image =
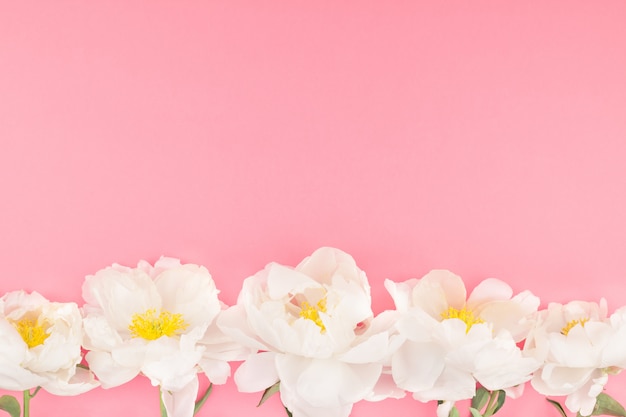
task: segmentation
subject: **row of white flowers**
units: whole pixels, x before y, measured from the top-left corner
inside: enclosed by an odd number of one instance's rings
[[[583,416],[605,412],[596,402],[610,375],[626,367],[626,307],[608,315],[606,302],[573,301],[564,305],[553,303],[539,312],[540,300],[528,290],[514,295],[510,286],[497,279],[485,279],[468,296],[462,279],[447,270],[434,270],[420,279],[385,283],[396,308],[374,316],[371,307],[371,293],[367,278],[351,256],[335,248],[320,248],[294,268],[272,263],[244,281],[236,306],[228,307],[219,301],[215,284],[207,268],[164,257],[153,266],[141,260],[136,268],[113,265],[85,278],[83,286],[84,305],[51,302],[35,292],[14,291],[0,298],[0,389],[25,392],[25,403],[41,388],[58,395],[77,395],[99,386],[107,388],[121,385],[142,374],[162,390],[162,416],[190,417],[197,411],[198,373],[204,373],[213,384],[224,384],[230,375],[230,361],[243,361],[233,377],[240,392],[278,392],[285,407],[294,417],[347,417],[356,401],[403,397],[408,391],[418,402],[438,401],[437,417],[458,415],[455,402],[473,398],[471,411],[474,416],[490,416],[501,407],[505,396],[520,397],[527,380],[541,395],[566,396],[565,407]]]

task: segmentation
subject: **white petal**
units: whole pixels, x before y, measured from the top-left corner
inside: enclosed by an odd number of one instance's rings
[[[437,406],[437,410],[436,411],[437,417],[448,417],[451,411],[455,404],[455,402],[453,401],[443,401]]]
[[[8,319],[13,320],[20,320],[28,311],[37,311],[50,302],[47,299],[37,292],[28,293],[22,290],[6,293],[0,300],[1,313]]]
[[[297,396],[309,403],[321,407],[327,407],[332,408],[354,403],[363,399],[371,393],[382,371],[382,366],[374,364],[354,365],[349,365],[333,359],[307,359],[292,355],[280,355],[275,359],[281,384],[285,384],[295,391]]]
[[[285,315],[282,303],[274,302],[267,302],[260,305],[258,309],[256,305],[247,305],[247,320],[250,327],[257,336],[264,342],[271,347],[273,347],[277,350],[289,349],[287,345],[291,345],[291,349],[297,349],[299,336],[290,326],[286,325],[285,319],[276,316]]]
[[[364,287],[368,287],[367,280],[364,273],[358,268],[354,259],[348,254],[338,249],[329,247],[322,247],[317,250],[310,256],[304,259],[295,269],[313,278],[318,282],[329,286],[333,281],[333,277],[340,276],[347,281],[353,281]]]
[[[449,401],[457,401],[471,398],[475,395],[476,383],[475,379],[468,372],[450,367],[446,367],[437,381],[433,388],[416,392],[412,396],[418,400],[424,402],[436,400]]]
[[[571,411],[578,412],[583,416],[590,416],[596,404],[597,395],[603,390],[604,386],[608,380],[608,375],[604,375],[589,380],[584,386],[567,396],[565,403],[566,407]],[[595,374],[598,375],[599,371]]]
[[[240,392],[255,392],[264,390],[279,381],[279,377],[276,368],[275,360],[276,354],[272,352],[263,352],[257,354],[251,355],[246,361],[241,364],[235,373],[234,380]]]
[[[322,288],[321,284],[317,282],[309,276],[292,268],[275,263],[271,263],[266,268],[267,274],[267,287],[270,298],[274,300],[281,299],[297,293],[301,293],[310,288]]]
[[[300,397],[292,390],[287,386],[281,383],[280,390],[280,394],[281,400],[287,409],[292,413],[293,417],[348,417],[352,409],[352,404],[347,404],[342,406],[332,407],[321,407],[317,405],[310,404]]]
[[[406,341],[395,353],[392,357],[392,369],[393,379],[399,387],[412,392],[416,392],[432,388],[443,371],[445,363],[445,353],[439,344],[433,343],[419,343]]]
[[[180,390],[196,377],[196,366],[201,358],[202,352],[199,350],[194,350],[192,345],[186,349],[181,348],[182,342],[178,346],[177,340],[163,337],[147,344],[146,359],[141,369],[142,373],[148,377],[153,385],[158,385],[166,390],[175,392]]]
[[[104,315],[100,314],[91,314],[86,316],[83,320],[84,333],[85,337],[84,343],[84,347],[89,350],[102,350],[109,351],[115,347],[123,343],[123,341],[119,334],[111,325]]]
[[[101,385],[95,380],[93,373],[85,369],[78,367],[80,368],[76,368],[76,372],[69,381],[65,381],[58,378],[54,379],[47,383],[41,385],[45,390],[55,395],[64,396],[72,396],[82,394],[91,390]]]
[[[268,346],[257,339],[253,329],[251,329],[247,322],[247,315],[243,305],[236,305],[230,307],[219,315],[217,320],[217,324],[221,331],[242,345],[259,350],[268,350]]]
[[[328,292],[327,299],[327,304],[329,307],[329,314],[336,320],[340,320],[345,322],[353,328],[359,323],[370,319],[374,316],[371,307],[371,298],[368,291],[356,282],[351,281],[336,285]]]
[[[575,367],[579,368],[584,367],[599,367],[601,360],[601,353],[600,349],[595,349],[592,341],[587,336],[582,326],[575,326],[568,332],[567,336],[553,333],[549,335],[550,350],[555,362],[565,366]]]
[[[215,284],[208,271],[204,267],[191,264],[187,264],[163,271],[154,281],[157,289],[162,299],[162,308],[172,313],[178,313],[182,315],[189,328],[200,327],[204,329],[213,321],[221,309]]]
[[[467,301],[467,304],[470,309],[479,309],[482,304],[495,301],[508,300],[512,297],[513,291],[511,287],[503,281],[494,278],[490,278],[484,280],[476,286],[470,295]]]
[[[198,343],[203,347],[204,347],[203,358],[212,360],[231,361],[240,361],[245,359],[257,350],[243,346],[235,341],[219,329],[216,322],[213,322],[206,331],[203,338]]]
[[[486,388],[491,391],[510,388],[522,384],[531,379],[533,372],[538,369],[541,363],[533,358],[522,357],[521,352],[514,342],[512,338],[499,337],[499,338],[490,343],[480,350],[476,356],[475,361],[476,369],[473,376]]]
[[[393,379],[392,375],[387,373],[382,373],[379,379],[374,387],[372,392],[364,400],[371,401],[381,401],[390,398],[398,399],[402,398],[406,395],[405,391],[397,386]]]
[[[20,391],[29,390],[38,386],[43,385],[48,382],[49,379],[31,372],[26,369],[22,368],[19,364],[6,362],[4,359],[0,359],[0,388],[5,390],[16,391]]]
[[[530,318],[523,306],[513,301],[495,301],[484,305],[481,309],[474,311],[482,320],[492,324],[496,334],[504,330],[512,334],[517,342],[523,340],[527,335],[532,323],[529,319]]]
[[[121,366],[113,360],[109,352],[92,351],[87,353],[86,358],[90,368],[98,378],[103,388],[109,388],[121,385],[131,380],[139,374],[140,370],[140,365],[138,364],[134,367],[127,367]]]
[[[536,312],[540,305],[540,299],[531,292],[527,290],[519,293],[514,296],[511,300],[515,302],[522,307],[523,311],[528,315],[532,314]]]
[[[83,297],[89,304],[101,308],[107,319],[117,331],[128,332],[128,328],[135,314],[142,313],[149,309],[161,309],[161,299],[152,280],[145,272],[135,269],[131,269],[121,272],[112,266],[99,271],[95,275],[86,277],[83,287]]]
[[[155,278],[163,272],[167,270],[177,268],[182,265],[180,260],[176,258],[161,256],[154,264],[152,267],[148,262],[144,261],[140,261],[137,268],[145,271],[153,278]]]
[[[417,283],[416,279],[409,280],[404,282],[398,283],[388,279],[385,279],[384,285],[391,297],[394,303],[396,310],[406,312],[409,308],[411,304],[411,293],[412,289]]]
[[[371,336],[361,343],[355,346],[347,352],[338,356],[339,360],[349,363],[369,363],[381,361],[388,354],[389,340],[388,334],[386,333],[379,333]]]
[[[116,347],[109,352],[113,361],[114,361],[120,366],[130,368],[139,368],[146,362],[146,354],[149,342],[143,339],[137,338]]]
[[[414,287],[412,297],[413,305],[422,309],[434,318],[441,319],[441,313],[447,310],[449,306],[459,309],[464,308],[466,300],[466,291],[462,279],[458,276],[447,270],[433,270],[419,280],[418,284]]]
[[[333,336],[338,334],[335,324],[346,324],[343,322],[335,320],[327,322],[328,326],[325,334],[321,331],[320,327],[311,320],[300,318],[294,322],[291,326],[284,321],[276,321],[273,326],[280,341],[278,345],[281,351],[307,357],[326,358],[331,357],[336,350],[341,348],[335,344],[336,340]],[[342,340],[345,340],[351,333],[353,338],[352,328],[343,328],[343,332],[347,337]]]
[[[76,303],[49,303],[43,305],[38,319],[51,325],[47,330],[49,335],[43,343],[30,349],[29,353],[30,359],[21,364],[32,371],[38,373],[50,372],[55,373],[62,369],[69,370],[81,361],[81,345],[82,339],[81,316]]]
[[[614,330],[610,340],[603,349],[601,367],[605,368],[614,366],[620,368],[626,368],[626,327],[625,322],[621,319],[617,320],[617,314],[614,314],[611,318],[612,329]]]
[[[200,360],[199,365],[202,370],[206,375],[210,382],[214,384],[221,385],[225,383],[230,375],[230,366],[228,362],[222,360],[206,359],[204,358]]]
[[[27,358],[28,352],[28,347],[13,325],[9,323],[4,319],[0,317],[0,340],[2,341],[0,344],[0,358],[10,363],[20,364]]]
[[[413,308],[406,314],[399,318],[395,325],[400,334],[410,340],[417,342],[427,342],[432,340],[432,334],[435,328],[439,326],[440,322],[432,318],[431,316],[419,309]]]
[[[167,412],[167,417],[192,417],[194,413],[194,409],[199,385],[198,378],[195,377],[181,389],[174,392],[169,391],[165,389],[161,389],[162,400]]]
[[[466,356],[471,351],[477,351],[483,344],[488,343],[491,338],[491,331],[487,324],[474,324],[468,333],[466,323],[459,319],[446,319],[439,323],[438,326],[434,327],[432,333],[432,338],[440,343],[446,351],[454,351],[463,350]],[[468,343],[471,341],[475,342],[472,344]],[[473,354],[470,356],[473,358]]]
[[[593,368],[571,368],[559,366],[549,363],[544,365],[540,372],[536,373],[531,381],[533,388],[542,395],[567,395],[573,393],[589,381],[593,376],[597,369]]]

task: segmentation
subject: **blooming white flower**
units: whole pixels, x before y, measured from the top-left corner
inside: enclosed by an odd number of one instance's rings
[[[77,366],[82,360],[81,350],[82,338],[82,319],[76,303],[65,303],[51,302],[37,292],[27,293],[23,291],[15,291],[6,294],[0,300],[0,377],[0,388],[15,391],[24,391],[39,387],[56,395],[75,395],[83,393],[99,385],[90,372]]]
[[[198,389],[197,371],[204,371],[212,383],[223,384],[231,373],[227,361],[235,359],[242,352],[233,343],[228,341],[215,325],[215,320],[222,308],[214,281],[206,268],[192,264],[181,264],[179,260],[171,258],[162,258],[153,265],[140,260],[137,269],[116,265],[98,271],[95,275],[86,277],[83,287],[84,308],[85,345],[90,351],[85,357],[104,388],[114,387],[127,382],[141,373],[149,378],[152,384],[160,387],[163,401],[170,417],[188,417],[193,415],[194,402]]]
[[[584,416],[590,415],[595,407],[597,395],[602,392],[610,374],[618,372],[626,366],[626,311],[622,309],[615,312],[611,317],[607,317],[607,302],[603,299],[598,303],[579,301],[572,301],[564,305],[551,302],[546,310],[541,311],[537,325],[530,333],[524,349],[544,363],[540,371],[536,373],[531,382],[534,389],[543,395],[567,396],[565,404],[570,411],[577,412]]]
[[[423,402],[438,400],[443,401],[438,410],[438,416],[446,416],[455,401],[472,398],[475,394],[477,382],[490,391],[505,389],[510,394],[519,392],[513,388],[529,380],[532,372],[541,365],[537,360],[524,356],[516,343],[523,339],[532,323],[529,319],[538,308],[539,299],[526,291],[513,297],[513,291],[506,283],[495,279],[488,279],[480,283],[468,298],[461,278],[448,271],[434,270],[419,280],[414,279],[399,283],[387,280],[385,285],[393,299],[399,314],[395,327],[403,341],[391,358],[392,375],[398,386],[412,393],[414,398]]]
[[[236,305],[225,311],[219,319],[218,324],[222,330],[238,340],[260,351],[249,358],[240,366],[235,375],[235,381],[240,391],[247,392],[261,391],[280,381],[281,401],[297,417],[347,417],[354,403],[370,395],[381,374],[382,366],[379,362],[387,354],[388,336],[385,324],[372,318],[370,289],[365,273],[359,269],[351,256],[337,249],[325,247],[319,249],[294,268],[271,263],[255,275],[245,280]]]

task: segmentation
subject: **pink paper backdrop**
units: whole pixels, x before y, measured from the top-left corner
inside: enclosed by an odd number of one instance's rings
[[[448,268],[463,276],[470,288],[485,277],[500,277],[518,290],[530,289],[546,302],[607,298],[611,310],[626,304],[626,11],[625,1],[298,1],[0,1],[0,122],[2,195],[0,201],[0,293],[18,289],[36,290],[53,300],[79,302],[83,277],[114,262],[133,265],[140,259],[155,260],[163,254],[209,267],[227,305],[235,302],[242,280],[272,260],[293,265],[321,245],[336,246],[352,254],[371,279],[376,313],[392,306],[382,280],[416,278],[434,268]],[[32,402],[32,416],[158,416],[157,390],[140,378],[125,386],[74,397],[55,397],[42,392]],[[231,383],[218,387],[199,416],[281,416],[277,397],[257,410],[258,394],[238,394]],[[434,407],[406,399],[356,405],[353,417],[434,415]],[[523,400],[506,402],[504,416],[558,415],[530,388]],[[626,403],[626,379],[618,376],[609,382],[609,390]]]

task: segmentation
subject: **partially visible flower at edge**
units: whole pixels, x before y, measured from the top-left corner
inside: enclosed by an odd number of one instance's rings
[[[115,264],[87,277],[83,285],[85,346],[89,351],[85,358],[105,389],[121,385],[142,374],[149,378],[152,384],[160,388],[163,403],[169,417],[192,417],[199,384],[197,373],[204,372],[212,384],[224,384],[231,372],[228,361],[242,359],[248,352],[223,334],[215,325],[215,320],[224,306],[218,299],[218,291],[211,276],[205,267],[193,264],[181,264],[178,259],[161,257],[153,266],[142,260],[135,269]]]
[[[79,366],[82,360],[81,348],[83,339],[82,319],[78,306],[74,303],[51,302],[37,292],[28,293],[20,290],[5,294],[0,300],[0,376],[0,388],[13,391],[29,391],[40,387],[53,394],[64,396],[81,394],[98,386],[91,372]]]
[[[591,415],[596,405],[596,398],[603,390],[608,380],[609,375],[619,373],[626,365],[626,308],[619,309],[608,318],[607,302],[603,299],[598,303],[583,301],[572,301],[566,304],[550,303],[547,309],[540,312],[537,325],[530,333],[526,342],[525,350],[544,363],[541,369],[536,373],[531,381],[533,388],[542,395],[557,396],[566,396],[565,404],[568,409],[583,416]]]

